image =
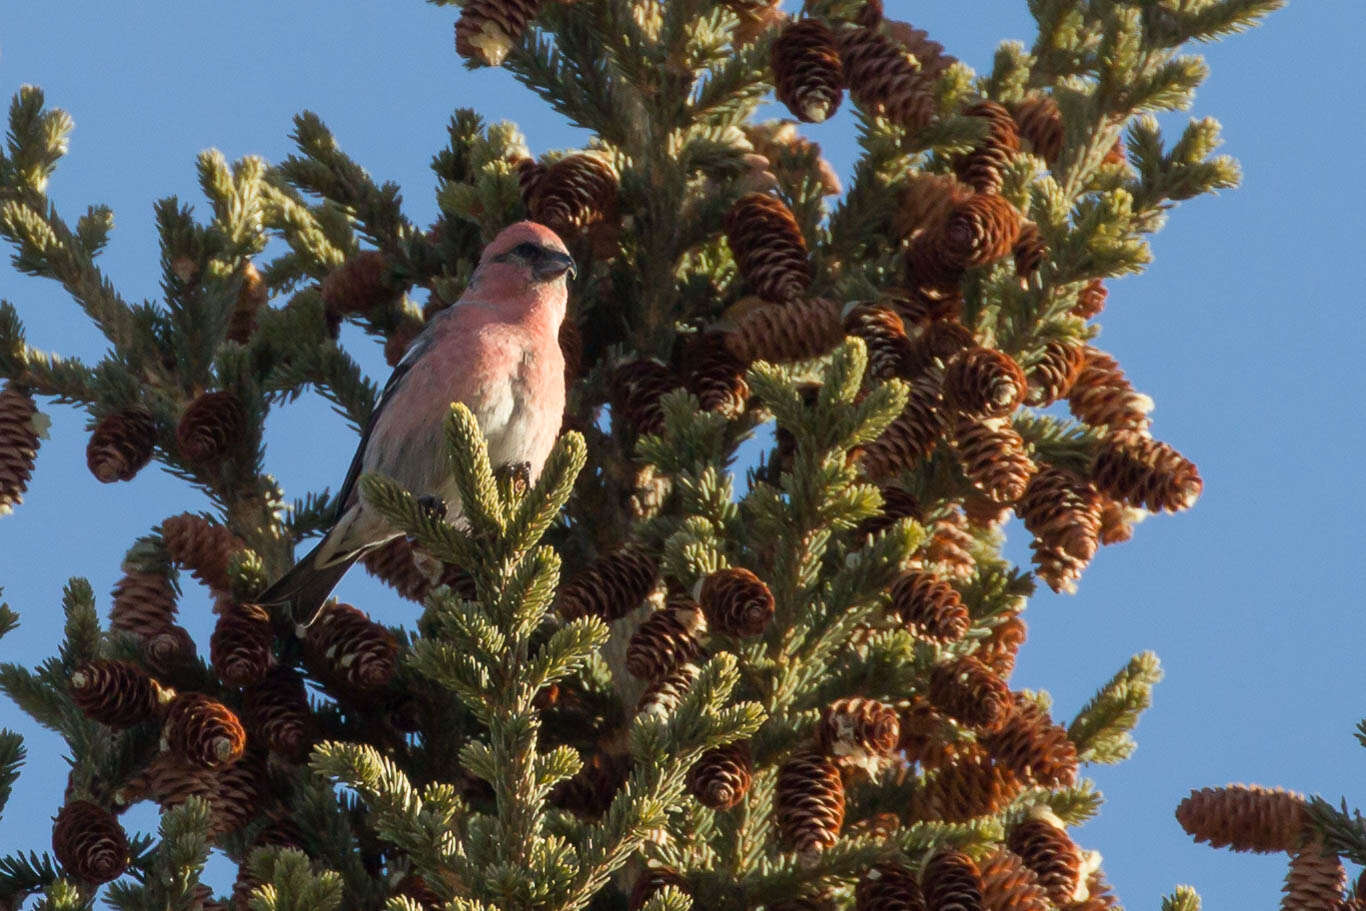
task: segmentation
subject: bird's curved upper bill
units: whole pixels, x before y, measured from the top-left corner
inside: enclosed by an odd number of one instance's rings
[[[546,250],[537,259],[533,267],[536,278],[540,280],[550,280],[559,277],[567,272],[571,278],[576,277],[576,265],[572,257],[566,254],[551,250]]]

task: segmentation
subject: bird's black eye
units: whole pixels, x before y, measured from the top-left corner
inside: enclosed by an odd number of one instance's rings
[[[524,242],[513,248],[512,253],[521,258],[529,260],[535,259],[539,255],[541,251],[537,245],[530,242]]]

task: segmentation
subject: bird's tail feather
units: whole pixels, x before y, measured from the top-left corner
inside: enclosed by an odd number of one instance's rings
[[[361,555],[361,551],[339,558],[321,567],[316,566],[316,558],[325,540],[301,559],[277,581],[258,597],[261,604],[291,603],[291,617],[297,625],[306,626],[313,621],[342,576]]]

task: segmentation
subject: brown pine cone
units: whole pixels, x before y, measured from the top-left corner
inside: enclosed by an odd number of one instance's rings
[[[100,723],[117,728],[129,727],[155,718],[172,695],[138,666],[124,661],[98,659],[81,664],[69,677],[70,693],[75,704],[86,716]]]
[[[10,382],[0,392],[0,515],[6,515],[21,501],[32,473],[43,422],[32,397]]]
[[[869,869],[859,880],[855,889],[855,911],[925,911],[925,902],[920,885],[911,871],[895,863],[883,862]]]
[[[974,540],[965,516],[956,510],[951,510],[936,517],[929,525],[930,537],[916,554],[918,564],[931,566],[935,572],[953,579],[968,580],[976,573],[976,560],[973,554]]]
[[[1020,214],[1010,202],[998,195],[977,194],[958,205],[946,221],[937,239],[937,253],[949,267],[964,269],[989,265],[1009,255],[1019,236],[1021,225]]]
[[[922,886],[928,911],[982,911],[982,881],[976,865],[967,853],[952,849],[940,849],[928,860],[922,874]]]
[[[243,722],[254,740],[259,740],[269,750],[295,762],[304,761],[312,745],[313,735],[313,719],[302,677],[293,668],[277,666],[258,682],[246,687],[243,697]]]
[[[928,696],[933,705],[948,716],[984,734],[999,730],[1005,723],[1013,709],[1013,697],[1007,685],[979,660],[973,657],[961,657],[934,667],[930,677]]]
[[[845,804],[844,788],[839,768],[834,762],[813,749],[794,754],[783,764],[778,773],[775,798],[779,831],[782,841],[800,855],[812,855],[835,844],[838,839],[844,816]]]
[[[964,822],[978,817],[997,814],[1023,790],[1023,784],[1008,770],[994,762],[979,747],[965,747],[958,754],[944,764],[913,793],[907,809],[908,821]]]
[[[642,679],[652,681],[662,677],[681,664],[697,661],[703,653],[697,635],[704,619],[696,604],[674,603],[654,613],[644,621],[632,636],[627,649],[626,666],[630,673]]]
[[[208,770],[220,769],[235,762],[242,757],[246,746],[246,733],[236,715],[226,706],[201,693],[190,692],[178,695],[170,704],[162,737],[163,747],[184,762]]]
[[[992,628],[988,637],[980,641],[978,649],[974,656],[1004,680],[1012,673],[1019,648],[1027,638],[1027,625],[1018,615],[1011,615]]]
[[[172,560],[191,571],[194,577],[216,591],[225,592],[230,588],[229,563],[234,554],[245,548],[245,544],[225,526],[203,516],[191,513],[184,513],[163,520],[159,531]]]
[[[540,10],[541,0],[471,0],[463,8],[455,27],[455,51],[464,59],[487,66],[500,66]]]
[[[662,396],[682,385],[671,369],[655,359],[641,358],[624,363],[613,370],[610,390],[614,417],[638,434],[655,434],[663,431],[664,415],[660,402]]]
[[[937,234],[954,210],[971,195],[971,190],[949,175],[914,172],[907,176],[899,194],[897,210],[892,217],[892,230],[894,238],[903,242],[913,241],[922,236]]]
[[[919,763],[923,769],[941,768],[960,756],[969,747],[976,748],[974,743],[959,740],[952,723],[932,706],[926,698],[918,694],[909,699],[898,703],[899,719],[899,737],[897,749],[905,753],[907,761]]]
[[[957,58],[945,53],[942,44],[929,38],[927,31],[912,26],[908,23],[896,20],[885,20],[885,33],[897,42],[916,59],[922,79],[936,79],[957,62]]]
[[[740,198],[727,212],[724,222],[724,230],[741,276],[759,297],[771,303],[787,303],[799,299],[809,287],[812,279],[805,238],[793,214],[781,200],[766,193],[751,193]]]
[[[686,347],[683,360],[685,389],[697,396],[702,409],[733,417],[743,412],[750,393],[745,377],[746,365],[732,352],[726,333],[702,332],[693,337]]]
[[[787,21],[788,17],[781,9],[781,0],[723,0],[726,6],[733,10],[737,15],[739,22],[732,34],[732,44],[737,49],[742,49],[755,42],[765,33]]]
[[[1094,279],[1087,283],[1079,293],[1076,304],[1072,307],[1070,312],[1074,315],[1086,319],[1096,316],[1103,310],[1108,294],[1106,287],[1101,279]]]
[[[1040,268],[1048,254],[1048,246],[1037,224],[1027,220],[1022,220],[1019,234],[1012,248],[1016,275],[1020,278],[1022,287],[1028,287],[1026,279]]]
[[[766,163],[754,178],[763,183],[755,189],[771,188],[775,185],[796,185],[813,176],[820,185],[822,195],[841,195],[842,189],[839,177],[831,163],[823,157],[819,144],[800,134],[795,123],[786,119],[756,123],[741,124],[740,128],[758,156],[762,157]]]
[[[992,417],[1009,415],[1023,399],[1026,386],[1025,375],[1019,366],[1009,355],[991,348],[976,346],[961,351],[947,364],[944,380],[945,401],[966,415]]]
[[[1176,811],[1177,821],[1196,842],[1207,842],[1214,848],[1228,847],[1232,850],[1271,853],[1297,850],[1306,838],[1309,822],[1305,798],[1298,793],[1255,785],[1231,784],[1223,787],[1194,790],[1181,802]]]
[[[629,755],[596,752],[585,760],[579,772],[569,779],[562,782],[552,790],[549,800],[552,805],[587,819],[599,819],[607,810],[631,772],[631,759]]]
[[[210,641],[210,659],[215,671],[224,683],[234,686],[246,686],[263,678],[273,663],[274,658],[272,649],[274,638],[269,615],[265,609],[255,604],[229,602],[219,617]]]
[[[691,890],[686,881],[676,870],[660,867],[647,867],[636,880],[628,898],[628,911],[640,911],[651,897],[657,892],[667,886],[673,886],[690,895]]]
[[[1339,857],[1329,851],[1321,844],[1314,844],[1292,854],[1287,875],[1283,887],[1282,911],[1342,911],[1347,875]]]
[[[843,70],[830,28],[818,19],[804,19],[787,24],[771,47],[771,61],[777,98],[801,121],[821,123],[832,116],[838,108],[843,96]]]
[[[688,789],[703,805],[718,810],[729,809],[739,804],[752,784],[752,759],[749,741],[738,741],[706,752],[689,769],[686,781]]]
[[[1037,877],[1014,853],[999,847],[980,864],[979,871],[982,882],[982,911],[1049,911],[1051,906],[1046,892],[1039,886]]]
[[[919,310],[923,310],[927,318],[956,319],[962,311],[962,282],[965,270],[961,264],[947,255],[943,240],[945,227],[949,223],[945,218],[933,232],[923,232],[908,244],[905,255],[905,283],[911,290],[912,304]]]
[[[671,715],[679,706],[699,674],[698,665],[686,663],[676,667],[664,676],[654,681],[645,689],[637,703],[637,714],[649,713],[664,717]]]
[[[187,461],[196,464],[208,464],[222,459],[243,443],[247,430],[247,415],[242,403],[234,393],[227,391],[217,391],[202,394],[188,405],[182,414],[177,427],[177,447]]]
[[[877,515],[861,522],[855,529],[855,536],[862,537],[879,534],[901,519],[909,518],[918,522],[923,519],[923,510],[916,498],[912,494],[900,487],[890,486],[879,489],[883,501]]]
[[[855,763],[870,764],[889,756],[896,750],[900,735],[898,712],[891,706],[877,700],[858,697],[847,697],[833,702],[825,708],[817,732],[818,745],[826,755],[837,760],[849,760]]]
[[[405,536],[399,536],[382,546],[368,552],[362,559],[362,563],[369,572],[393,588],[403,597],[410,600],[421,601],[431,587],[430,581],[414,562],[415,545],[412,539]]]
[[[860,458],[860,469],[869,480],[880,481],[902,471],[913,467],[932,452],[944,428],[945,417],[941,405],[940,385],[936,378],[928,375],[912,381],[906,408],[883,432],[878,438],[864,446]]]
[[[545,225],[565,239],[571,239],[583,230],[600,223],[615,223],[618,219],[618,178],[611,166],[596,155],[577,153],[554,162],[536,183],[528,206],[532,219]],[[529,0],[500,0],[504,2],[522,3]]]
[[[1066,730],[1054,722],[1046,711],[1033,701],[1017,695],[1014,710],[999,730],[982,736],[979,741],[995,759],[1018,777],[1046,787],[1070,786],[1075,782],[1078,766],[1076,746],[1068,739]]]
[[[1059,340],[1051,340],[1045,347],[1041,357],[1028,372],[1029,391],[1027,400],[1031,405],[1046,406],[1068,395],[1081,371],[1086,359],[1086,350],[1082,344]]]
[[[999,193],[1003,185],[1003,175],[1020,146],[1016,123],[1006,108],[991,100],[983,100],[968,107],[962,113],[966,116],[981,118],[987,122],[987,133],[980,145],[954,162],[954,169],[960,180],[980,193]]]
[[[373,621],[363,612],[349,604],[334,603],[325,606],[308,628],[304,640],[304,656],[310,670],[326,683],[354,695],[373,691],[387,686],[397,671],[397,641],[387,628]]]
[[[904,374],[904,363],[908,356],[911,344],[900,317],[893,308],[867,303],[856,303],[845,309],[843,328],[846,335],[859,337],[866,343],[868,357],[867,376],[878,379],[886,379]]]
[[[160,675],[169,675],[177,673],[197,658],[197,649],[187,630],[180,626],[169,625],[148,636],[141,644],[141,655],[144,662],[151,671]]]
[[[512,160],[517,173],[520,196],[525,206],[530,209],[531,202],[538,190],[540,181],[544,178],[547,168],[544,164],[529,156],[520,156]]]
[[[1130,540],[1133,533],[1133,523],[1143,516],[1143,511],[1130,508],[1109,497],[1101,494],[1100,527],[1099,538],[1101,545],[1110,545]]]
[[[947,364],[955,355],[977,343],[973,333],[952,318],[937,318],[920,325],[914,334],[909,355],[905,360],[906,378],[920,377],[931,371],[937,361]]]
[[[264,757],[258,753],[248,753],[242,760],[214,773],[214,796],[210,803],[212,811],[212,829],[218,833],[226,833],[242,829],[255,818],[260,810],[265,791],[265,772]]]
[[[256,317],[261,308],[265,306],[269,298],[269,291],[260,273],[251,261],[245,261],[241,271],[241,284],[234,308],[230,315],[225,335],[229,340],[244,344],[249,341],[256,328]]]
[[[703,581],[699,595],[700,606],[709,628],[715,631],[738,637],[756,636],[762,634],[775,613],[775,600],[767,585],[752,572],[744,568],[732,567],[711,574]]]
[[[320,294],[330,322],[338,322],[346,316],[369,314],[378,308],[391,306],[402,295],[402,289],[391,279],[389,264],[383,254],[376,250],[364,250],[356,253],[329,273],[321,284]]]
[[[113,589],[110,619],[112,628],[126,631],[143,638],[154,635],[173,625],[176,612],[176,591],[170,579],[162,573],[128,570]]]
[[[1059,549],[1084,564],[1092,558],[1097,548],[1100,528],[1100,497],[1090,482],[1066,470],[1045,464],[1031,479],[1025,492],[1015,505],[1015,511],[1035,538],[1036,552],[1042,547]]]
[[[901,819],[896,813],[889,811],[884,811],[849,824],[845,825],[845,833],[851,837],[860,838],[866,837],[876,840],[885,840],[893,836],[901,827]]]
[[[1026,451],[1023,439],[1005,417],[980,420],[960,419],[953,428],[954,448],[959,458],[965,476],[987,497],[1002,504],[1013,503],[1023,495],[1036,468]]]
[[[812,299],[756,308],[737,320],[734,329],[725,336],[731,352],[743,363],[747,364],[760,359],[772,362],[804,360],[822,355],[839,344],[844,338],[838,303],[825,299]]]
[[[921,69],[919,61],[904,45],[876,30],[864,27],[840,29],[835,38],[843,66],[845,82],[855,103],[869,113],[885,117],[912,130],[917,130],[927,125],[936,115],[935,76]]]
[[[941,643],[948,643],[962,638],[971,626],[969,614],[956,590],[932,573],[913,569],[902,574],[890,587],[890,610],[906,623],[908,629],[918,637]]]
[[[1102,871],[1096,869],[1087,876],[1085,883],[1086,896],[1083,900],[1076,901],[1066,906],[1066,911],[1123,911]]]
[[[114,816],[105,809],[89,801],[79,800],[64,805],[55,818],[52,838],[53,852],[64,869],[80,879],[91,883],[100,884],[114,880],[123,874],[129,863],[129,845],[125,831]]]
[[[211,806],[211,834],[221,834],[242,823],[242,813],[248,811],[253,815],[260,803],[260,788],[249,800],[243,801],[248,789],[255,787],[252,782],[259,784],[260,768],[251,756],[223,770],[208,770],[183,762],[173,754],[164,752],[155,756],[115,794],[115,800],[122,808],[144,799],[155,800],[164,810],[177,806],[193,796],[202,799]],[[240,768],[245,774],[227,778],[227,773]],[[224,787],[225,777],[231,788],[230,795]]]
[[[156,426],[150,412],[139,405],[108,414],[96,424],[87,446],[87,465],[96,479],[103,483],[131,480],[150,460],[156,440]]]
[[[1044,161],[1050,167],[1054,166],[1062,152],[1064,141],[1064,127],[1059,107],[1051,95],[1042,93],[1032,93],[1014,107],[1014,118],[1020,138],[1026,141],[1029,150]]]
[[[609,622],[619,619],[637,608],[657,584],[659,573],[657,563],[638,547],[627,546],[598,559],[561,586],[557,595],[557,610],[566,621],[591,614]]]
[[[1068,396],[1069,406],[1075,416],[1089,425],[1113,429],[1146,432],[1150,422],[1148,416],[1153,407],[1153,402],[1149,397],[1135,391],[1116,360],[1105,352],[1086,346],[1083,364],[1074,381]]]
[[[1131,432],[1114,434],[1103,441],[1095,459],[1092,481],[1101,492],[1121,502],[1153,512],[1164,510],[1174,512],[1192,507],[1204,487],[1196,466],[1167,444]]]
[[[1073,900],[1080,884],[1083,859],[1081,853],[1059,820],[1049,812],[1044,811],[1021,821],[1011,827],[1006,836],[1006,845],[1038,877],[1039,885],[1056,905],[1063,905]]]

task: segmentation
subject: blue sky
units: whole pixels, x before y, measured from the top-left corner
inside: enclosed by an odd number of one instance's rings
[[[1277,901],[1285,859],[1229,854],[1194,845],[1173,820],[1173,809],[1189,788],[1247,780],[1366,802],[1359,784],[1366,759],[1351,730],[1366,711],[1361,698],[1366,484],[1358,468],[1366,437],[1359,366],[1366,335],[1362,290],[1353,277],[1363,260],[1366,198],[1357,172],[1366,137],[1366,69],[1357,46],[1366,18],[1361,0],[1297,0],[1260,30],[1205,48],[1212,72],[1191,114],[1222,119],[1226,146],[1244,165],[1244,188],[1180,206],[1153,245],[1155,260],[1146,275],[1112,283],[1099,344],[1117,356],[1138,388],[1156,399],[1154,433],[1199,463],[1207,487],[1194,511],[1141,524],[1133,541],[1103,550],[1073,597],[1039,594],[1026,614],[1031,633],[1013,683],[1051,690],[1064,720],[1135,651],[1155,649],[1168,673],[1138,731],[1139,751],[1128,763],[1091,770],[1108,799],[1100,817],[1075,833],[1082,846],[1099,850],[1126,906],[1151,909],[1175,883],[1193,883],[1213,908],[1270,906]],[[6,100],[22,83],[36,83],[77,121],[71,151],[51,183],[52,200],[72,220],[91,202],[111,205],[118,225],[101,263],[127,299],[156,298],[159,270],[151,202],[172,193],[205,209],[195,183],[194,156],[205,147],[278,160],[289,152],[290,116],[306,107],[319,113],[358,162],[404,188],[407,212],[420,224],[436,214],[429,163],[453,107],[519,123],[535,152],[582,141],[544,106],[501,72],[466,72],[452,52],[453,9],[400,3],[244,0],[230,7],[186,2],[11,4],[0,32],[0,91]],[[34,663],[56,646],[62,584],[70,574],[90,577],[105,612],[125,547],[169,514],[206,507],[200,495],[155,469],[124,485],[100,486],[86,470],[84,415],[51,405],[53,424],[25,504],[0,522],[0,584],[24,625],[0,643],[2,659]],[[269,462],[290,497],[340,480],[355,440],[325,405],[307,399],[275,412],[268,430]],[[1033,37],[1025,0],[886,0],[889,14],[909,19],[981,71],[999,39]],[[0,703],[0,724],[25,732],[31,757],[0,828],[0,850],[45,848],[66,775],[61,742]],[[0,295],[17,304],[38,347],[97,360],[103,341],[59,288],[0,267]],[[338,594],[398,623],[413,610],[355,572]],[[812,133],[843,174],[853,162],[853,122],[846,112]],[[181,613],[204,650],[211,624],[206,597],[189,581]],[[377,379],[387,374],[376,344],[348,335]],[[1027,538],[1012,526],[1011,556],[1027,562]],[[129,821],[154,825],[145,809]]]

